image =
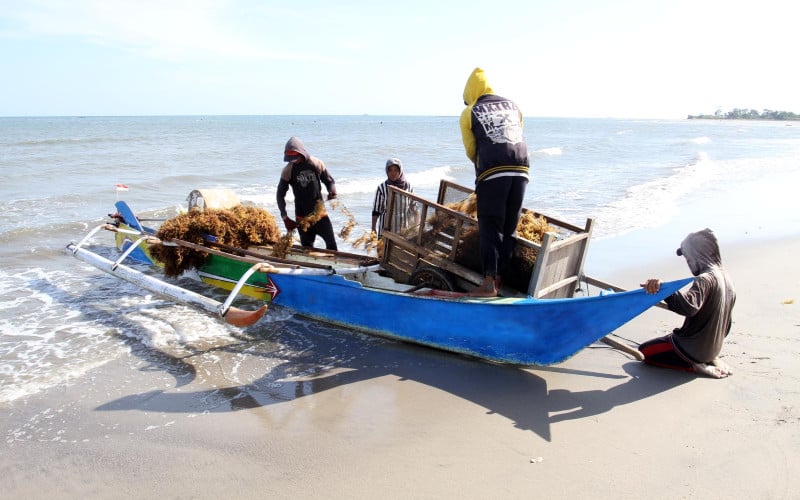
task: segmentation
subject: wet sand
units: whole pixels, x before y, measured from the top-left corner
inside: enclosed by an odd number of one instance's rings
[[[3,452],[0,456],[0,488],[3,498],[526,498],[793,498],[800,489],[800,363],[800,271],[794,259],[800,252],[800,237],[723,246],[723,259],[735,282],[738,295],[733,329],[721,355],[735,373],[722,381],[646,366],[599,342],[558,366],[524,369],[497,365],[336,329],[305,330],[301,321],[290,320],[265,338],[183,352],[160,352],[134,342],[130,353],[69,384],[0,407]],[[619,337],[635,344],[665,333],[681,322],[678,316],[655,307],[616,332]],[[612,276],[614,283],[631,288],[649,276],[672,280],[689,274],[682,259],[674,258]]]

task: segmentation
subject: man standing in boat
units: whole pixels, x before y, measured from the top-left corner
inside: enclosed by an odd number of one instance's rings
[[[305,247],[313,247],[316,236],[322,237],[328,250],[337,250],[337,245],[332,224],[326,212],[321,189],[322,183],[326,186],[328,194],[327,199],[331,200],[337,197],[335,182],[322,160],[310,155],[301,140],[292,136],[287,142],[284,149],[284,159],[287,163],[281,173],[277,191],[277,204],[287,231],[298,228],[301,244]],[[285,196],[290,186],[294,195],[295,219],[288,218]]]
[[[523,133],[523,116],[516,103],[511,100],[494,94],[481,68],[476,68],[468,78],[463,95],[465,108],[460,117],[460,127],[466,154],[474,164],[476,175],[477,214],[479,230],[481,263],[484,277],[482,283],[468,295],[475,296],[497,296],[501,279],[512,258],[515,240],[514,236],[521,211],[528,180],[529,162],[527,148]]]

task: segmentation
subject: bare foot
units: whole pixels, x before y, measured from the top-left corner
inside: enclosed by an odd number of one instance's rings
[[[733,371],[731,367],[724,362],[719,358],[715,358],[711,363],[727,376],[733,375]]]
[[[713,378],[719,379],[724,378],[730,375],[730,373],[719,368],[713,364],[699,363],[694,364],[694,368],[696,372]]]

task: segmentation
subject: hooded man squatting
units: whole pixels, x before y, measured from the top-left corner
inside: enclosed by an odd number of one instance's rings
[[[732,311],[736,298],[733,282],[722,264],[718,242],[712,230],[706,229],[689,234],[683,241],[676,255],[684,257],[695,279],[689,290],[676,292],[665,299],[668,309],[685,317],[683,325],[664,337],[655,338],[640,345],[639,349],[644,356],[644,362],[655,366],[703,374],[715,378],[723,378],[733,374],[731,368],[719,359],[723,343],[732,326]],[[647,293],[656,293],[662,284],[659,279],[651,278],[641,285]]]

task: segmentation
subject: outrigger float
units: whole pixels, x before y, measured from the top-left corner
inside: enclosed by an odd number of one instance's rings
[[[518,237],[517,244],[535,254],[535,261],[525,279],[527,290],[504,288],[500,297],[472,298],[458,290],[468,290],[481,282],[481,276],[460,263],[465,237],[478,226],[476,219],[444,205],[471,194],[471,189],[442,180],[436,202],[391,187],[382,235],[384,246],[381,258],[353,253],[304,248],[294,245],[285,257],[273,257],[271,246],[236,248],[215,242],[212,236],[201,244],[176,239],[159,241],[153,228],[145,227],[125,201],[117,201],[114,222],[98,225],[79,242],[66,245],[69,253],[99,269],[162,296],[205,310],[238,327],[254,325],[266,312],[270,302],[313,319],[386,337],[498,362],[527,366],[560,363],[599,339],[636,356],[638,351],[607,338],[610,333],[691,282],[691,278],[664,283],[657,294],[648,294],[641,290],[625,291],[582,273],[593,221],[589,218],[582,228],[540,214],[555,231],[545,234],[541,245]],[[231,292],[223,303],[148,275],[125,264],[128,259],[158,265],[147,250],[152,244],[177,245],[201,251],[208,256],[198,273],[203,282]],[[114,262],[84,248],[99,230],[114,231],[121,255]],[[401,228],[393,211],[413,204],[420,215],[414,226]],[[254,312],[236,308],[231,304],[240,293],[266,302]],[[607,288],[594,296],[574,294],[584,284]],[[203,191],[193,191],[189,199],[200,200],[203,206]]]

